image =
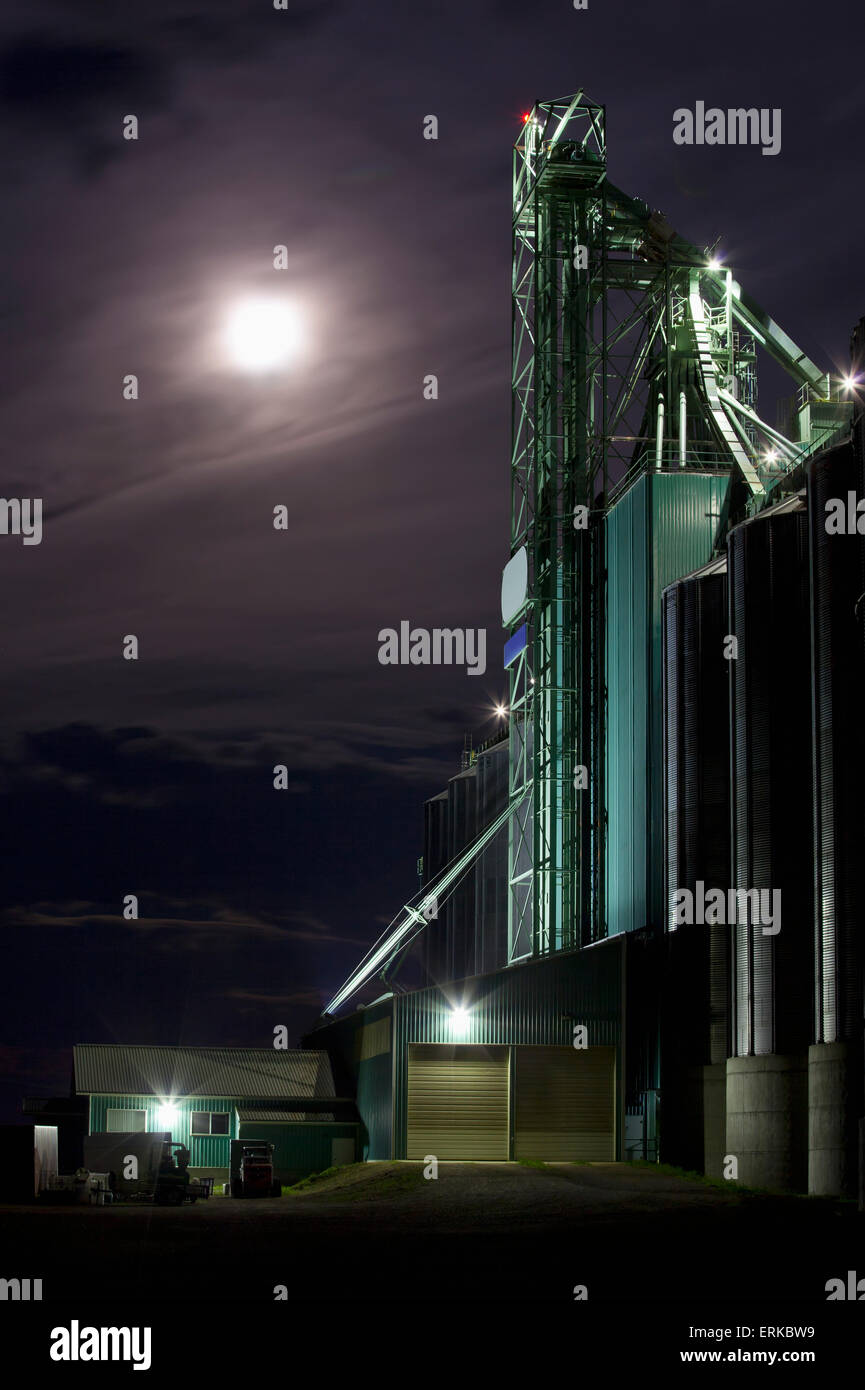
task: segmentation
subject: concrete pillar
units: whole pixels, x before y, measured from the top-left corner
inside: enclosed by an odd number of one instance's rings
[[[808,1088],[807,1053],[787,1055],[771,1054],[729,1058],[726,1064],[726,1153],[738,1159],[738,1180],[745,1185],[805,1193],[808,1179]]]
[[[811,1195],[855,1196],[857,1192],[857,1107],[852,1101],[851,1091],[854,1085],[858,1053],[854,1056],[848,1043],[838,1042],[810,1046],[808,1054],[808,1087],[809,1097],[808,1120],[808,1190]]]

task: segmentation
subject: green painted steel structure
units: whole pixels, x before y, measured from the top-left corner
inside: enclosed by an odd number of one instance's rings
[[[528,580],[523,603],[503,616],[513,638],[526,627],[525,647],[510,665],[511,792],[526,797],[510,818],[510,961],[565,950],[658,917],[654,825],[660,814],[655,771],[620,820],[623,835],[643,837],[635,822],[648,818],[652,883],[644,892],[635,886],[632,846],[610,850],[605,807],[621,804],[625,779],[617,764],[607,794],[604,676],[647,636],[646,620],[616,595],[604,606],[605,563],[612,566],[615,587],[625,554],[606,556],[604,542],[618,537],[626,512],[604,527],[610,505],[640,477],[678,475],[657,493],[665,506],[688,508],[690,482],[677,491],[683,475],[735,473],[744,485],[740,506],[752,512],[765,504],[772,487],[825,438],[813,425],[814,412],[830,431],[849,416],[843,383],[824,374],[742,290],[727,267],[682,237],[650,205],[615,188],[606,176],[605,108],[580,94],[535,105],[515,146],[513,184],[511,558],[524,554]],[[635,583],[659,598],[657,568],[671,580],[709,558],[702,519],[683,537],[648,510],[645,555],[631,557]],[[757,410],[757,346],[782,365],[801,390],[794,439],[762,421]],[[661,715],[652,703],[645,738],[639,731],[629,754],[618,744],[624,728],[619,719],[611,745],[619,763],[652,753]],[[645,699],[660,701],[656,637],[660,605],[653,609]],[[625,864],[632,879],[608,885],[607,875]]]
[[[411,1043],[449,1043],[499,1045],[572,1045],[575,1025],[587,1026],[589,1046],[614,1045],[617,1049],[617,1093],[621,1104],[624,1094],[622,1027],[624,943],[610,942],[550,959],[525,962],[507,970],[463,980],[457,986],[426,989],[394,997],[393,1052],[393,1158],[405,1158],[408,1050]],[[455,1033],[455,1012],[465,1008],[468,1017]]]
[[[364,1125],[361,1156],[366,1159],[383,1159],[390,1156],[392,1145],[392,1082],[393,1062],[392,1055],[390,1051],[375,1057],[359,1061],[357,1092],[357,1108]]]
[[[408,1057],[412,1043],[453,1043],[516,1047],[526,1045],[572,1046],[575,1026],[582,1023],[588,1028],[588,1046],[615,1046],[617,1055],[616,1092],[621,1110],[626,1095],[624,1030],[625,941],[621,938],[587,949],[520,963],[508,969],[465,979],[451,986],[433,987],[390,997],[352,1015],[320,1026],[303,1041],[307,1046],[327,1049],[339,1090],[343,1079],[356,1078],[358,1111],[362,1121],[360,1157],[375,1159],[405,1158]],[[390,1022],[386,1052],[362,1060],[364,1034],[387,1018]],[[464,1027],[454,1018],[457,1008],[468,1011]]]
[[[89,1098],[89,1133],[104,1133],[131,1130],[170,1135],[173,1142],[185,1145],[190,1151],[190,1169],[228,1173],[231,1142],[239,1137],[239,1111],[247,1112],[246,1122],[260,1123],[260,1113],[286,1112],[286,1126],[302,1132],[306,1125],[305,1110],[314,1124],[323,1111],[322,1102],[334,1097],[333,1079],[327,1053],[313,1050],[254,1049],[85,1044],[74,1047],[75,1089]],[[335,1119],[354,1119],[343,1112]],[[256,1095],[256,1087],[267,1088]]]
[[[332,1140],[343,1138],[354,1141],[356,1153],[358,1125],[353,1123],[300,1122],[293,1124],[241,1121],[239,1136],[240,1140],[266,1140],[274,1144],[273,1159],[274,1171],[278,1180],[290,1184],[309,1174],[323,1171],[332,1165],[333,1151]]]
[[[185,1144],[190,1150],[190,1169],[229,1169],[231,1141],[235,1139],[267,1139],[275,1144],[275,1162],[288,1182],[331,1166],[332,1140],[336,1138],[357,1138],[359,1126],[353,1122],[304,1120],[278,1123],[238,1119],[238,1101],[224,1097],[198,1097],[173,1101],[173,1115],[165,1117],[163,1102],[152,1096],[119,1095],[111,1096],[93,1095],[90,1099],[90,1133],[108,1132],[109,1110],[145,1111],[145,1132],[157,1133],[170,1132],[173,1142]],[[228,1117],[228,1131],[225,1135],[197,1134],[192,1132],[193,1112],[223,1114]],[[241,1109],[267,1106],[268,1098],[242,1100]]]
[[[502,596],[509,672],[509,800],[501,821],[508,833],[508,966],[569,952],[664,920],[661,640],[661,589],[707,562],[733,522],[761,510],[807,456],[845,427],[850,415],[849,382],[821,371],[749,296],[711,249],[692,245],[646,202],[618,190],[606,177],[605,108],[580,93],[535,104],[514,147],[512,217],[512,419],[510,555]],[[426,927],[437,892],[450,892],[501,826],[496,820],[401,912],[326,1008],[332,1015],[379,971],[383,977]],[[799,390],[784,432],[757,414],[757,366],[760,353],[780,364]],[[365,1107],[377,1106],[375,1151],[389,1142],[383,1115],[384,1063],[364,1083]],[[394,1042],[395,1065],[403,1065],[401,1047]],[[399,1106],[400,1085],[394,1082],[391,1099]]]
[[[392,1156],[392,1022],[393,1010],[392,997],[387,997],[341,1019],[329,1022],[327,1027],[317,1029],[302,1041],[310,1049],[327,1048],[338,1095],[355,1095],[360,1124],[359,1157],[365,1159],[386,1159]]]
[[[155,1133],[170,1132],[173,1141],[187,1146],[190,1150],[190,1168],[229,1168],[230,1139],[237,1137],[237,1120],[236,1101],[223,1097],[199,1097],[179,1099],[172,1102],[173,1114],[169,1118],[164,1117],[164,1102],[155,1096],[113,1095],[91,1095],[90,1100],[89,1133],[109,1132],[108,1110],[133,1110],[145,1112],[145,1131]],[[224,1135],[196,1135],[192,1133],[192,1112],[219,1113],[228,1115],[228,1133]]]
[[[580,842],[585,838],[584,805],[569,792],[580,745],[593,739],[583,716],[594,707],[579,700],[581,630],[578,624],[576,572],[580,541],[574,526],[575,506],[592,507],[599,468],[604,479],[605,460],[587,454],[594,401],[590,363],[590,288],[575,251],[594,240],[597,202],[605,175],[604,111],[581,96],[563,102],[543,104],[533,110],[514,155],[511,555],[526,551],[528,582],[525,605],[509,617],[512,630],[528,623],[528,644],[510,668],[511,795],[526,798],[510,819],[509,916],[509,960],[514,961],[579,945],[579,924],[593,897],[580,862]],[[560,164],[552,156],[567,149],[580,157]]]
[[[679,472],[644,473],[618,499],[605,518],[605,549],[607,569],[606,716],[605,724],[606,884],[606,933],[612,935],[650,925],[663,926],[665,893],[663,807],[664,785],[661,600],[663,588],[709,561],[729,489],[730,473]]]

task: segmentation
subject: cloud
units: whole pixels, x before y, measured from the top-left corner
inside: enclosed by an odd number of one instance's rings
[[[291,989],[283,992],[270,992],[249,988],[228,990],[225,996],[255,1009],[266,1008],[278,1009],[290,1005],[316,1008],[321,1011],[328,1001],[326,991],[314,988]]]
[[[156,810],[199,797],[214,789],[214,776],[249,785],[251,773],[263,787],[271,787],[274,766],[287,766],[290,776],[285,790],[294,797],[312,794],[310,782],[298,773],[326,774],[344,769],[418,784],[437,784],[453,761],[454,732],[447,719],[433,736],[434,751],[416,753],[417,731],[406,725],[347,722],[318,724],[312,719],[302,735],[267,731],[246,733],[172,734],[137,726],[106,729],[81,722],[22,734],[0,743],[0,793],[12,794],[19,785],[61,789],[73,798],[135,810]]]
[[[288,9],[278,12],[265,0],[186,0],[183,13],[163,14],[147,11],[145,33],[129,46],[129,17],[122,6],[114,7],[99,0],[78,0],[74,7],[61,0],[53,6],[63,14],[49,29],[39,30],[34,19],[28,28],[9,33],[0,51],[0,113],[20,138],[51,136],[53,149],[72,156],[79,173],[90,179],[121,158],[128,146],[122,137],[122,117],[131,112],[141,119],[171,113],[187,115],[182,94],[185,82],[196,69],[235,67],[280,46],[313,36],[339,8],[332,0],[288,0]]]
[[[68,1048],[52,1047],[20,1047],[0,1045],[0,1072],[6,1081],[15,1081],[21,1084],[53,1082],[60,1076],[68,1076],[71,1058]]]
[[[35,36],[11,42],[0,53],[0,102],[7,116],[37,122],[39,126],[78,122],[107,107],[122,114],[142,103],[163,105],[167,99],[170,86],[165,68],[146,50],[56,42]]]
[[[148,894],[140,894],[138,919],[125,919],[120,910],[114,913],[105,912],[105,904],[82,902],[41,902],[12,906],[0,911],[0,927],[82,929],[104,927],[126,932],[129,939],[154,934],[153,944],[159,946],[158,935],[165,933],[185,934],[187,949],[196,950],[231,944],[235,939],[238,944],[299,942],[327,946],[338,944],[356,946],[356,939],[333,933],[326,922],[312,914],[297,912],[270,916],[246,911],[227,904],[190,901],[173,905],[187,910],[174,915],[166,912],[166,902],[160,899],[157,909],[148,910]],[[176,951],[176,935],[167,945],[167,950]]]

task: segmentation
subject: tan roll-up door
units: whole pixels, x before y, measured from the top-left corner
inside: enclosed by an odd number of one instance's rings
[[[612,1161],[615,1156],[615,1047],[576,1048],[571,1047],[521,1046],[515,1049],[514,1158],[551,1161]]]
[[[419,1160],[431,1154],[442,1160],[507,1160],[509,1144],[509,1051],[507,1047],[410,1044],[408,1055],[407,1158]]]

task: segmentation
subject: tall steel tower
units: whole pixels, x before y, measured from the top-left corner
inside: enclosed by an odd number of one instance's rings
[[[615,188],[606,177],[605,110],[580,94],[534,105],[514,149],[513,205],[512,490],[511,559],[502,582],[502,617],[507,629],[506,662],[510,669],[511,795],[520,800],[510,820],[510,960],[572,948],[604,936],[605,619],[604,516],[614,499],[644,471],[736,472],[750,511],[763,505],[777,481],[835,430],[845,409],[833,384],[742,291],[729,270],[675,233],[661,214]],[[758,345],[782,364],[801,390],[789,437],[759,419],[755,365]]]
[[[675,233],[663,216],[613,186],[606,177],[605,109],[580,94],[537,105],[527,115],[514,151],[513,195],[511,553],[501,587],[510,683],[510,795],[507,807],[401,910],[327,1007],[332,1014],[375,975],[386,976],[495,835],[509,827],[508,962],[585,945],[607,935],[609,896],[604,881],[609,847],[626,845],[632,866],[651,860],[654,883],[639,905],[656,914],[659,828],[639,838],[620,824],[608,824],[608,759],[615,757],[619,807],[631,798],[630,814],[654,819],[662,783],[656,732],[634,738],[634,712],[644,694],[656,727],[660,722],[660,697],[648,687],[611,719],[605,650],[629,622],[630,593],[618,591],[615,615],[607,597],[608,554],[620,539],[607,537],[615,505],[643,475],[693,479],[694,473],[729,474],[739,482],[739,510],[762,507],[797,462],[826,442],[850,418],[841,380],[822,373],[744,292],[726,267]],[[776,358],[798,386],[785,432],[769,426],[757,414],[757,348]],[[662,539],[646,536],[646,565],[654,568],[630,633],[633,646],[654,641],[646,621],[651,605],[660,631],[660,588],[677,577],[676,558],[657,554],[677,528],[675,518]],[[641,803],[622,776],[637,747],[652,748],[652,792]],[[722,539],[728,519],[702,509],[699,545]]]

